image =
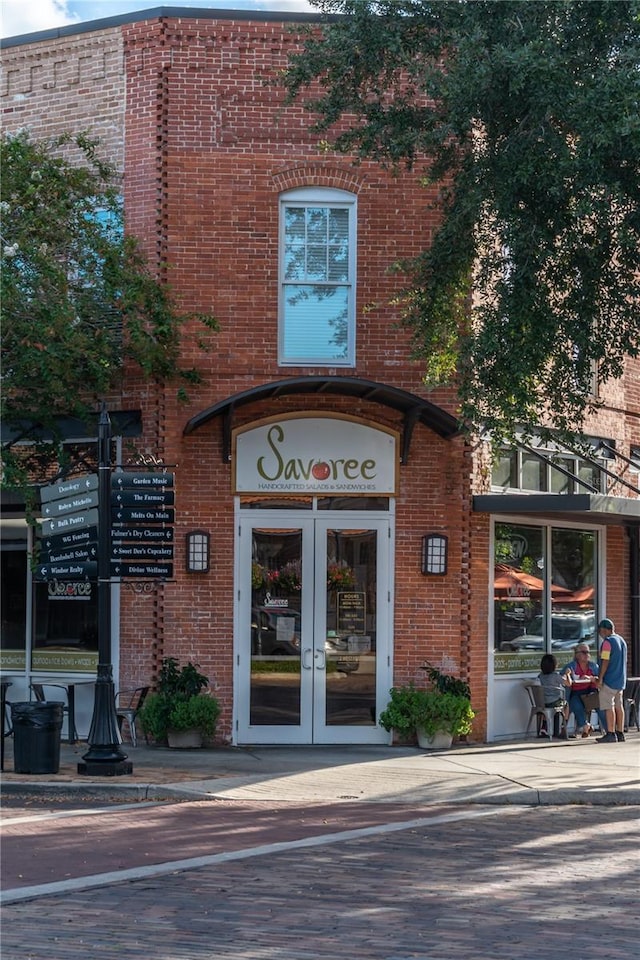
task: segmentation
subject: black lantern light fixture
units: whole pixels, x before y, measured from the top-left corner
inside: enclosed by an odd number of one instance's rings
[[[447,573],[448,546],[448,537],[441,534],[430,533],[424,536],[422,540],[422,574],[443,575]]]
[[[205,531],[197,530],[188,533],[186,537],[186,570],[190,573],[204,573],[209,571],[209,553],[210,535]]]

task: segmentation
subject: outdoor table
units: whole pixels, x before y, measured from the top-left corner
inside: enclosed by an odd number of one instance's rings
[[[76,686],[86,685],[90,684],[95,686],[95,680],[81,680],[61,681],[59,678],[51,679],[42,679],[32,680],[32,689],[34,686],[51,687],[56,687],[65,691],[67,699],[68,711],[68,741],[71,745],[77,743],[77,731],[75,721],[75,690]]]

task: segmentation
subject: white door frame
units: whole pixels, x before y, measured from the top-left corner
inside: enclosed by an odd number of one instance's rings
[[[325,743],[359,743],[384,744],[389,742],[389,734],[377,724],[370,726],[334,726],[325,724],[326,669],[325,650],[326,624],[326,531],[333,529],[369,529],[377,531],[376,687],[376,718],[386,706],[392,679],[393,641],[393,511],[350,511],[270,510],[248,511],[236,508],[236,523],[234,613],[234,688],[233,743],[275,743],[298,744]],[[250,578],[252,541],[251,532],[254,526],[301,530],[303,539],[302,570],[315,570],[314,578],[304,577],[301,595],[301,664],[300,677],[301,721],[299,725],[251,726],[249,722],[251,652],[246,643],[250,630],[251,604],[246,595],[251,592]]]

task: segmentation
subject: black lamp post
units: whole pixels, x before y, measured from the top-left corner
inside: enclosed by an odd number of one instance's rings
[[[98,433],[98,586],[98,662],[93,714],[88,738],[89,749],[78,766],[78,774],[112,776],[132,773],[132,763],[127,761],[127,755],[121,749],[122,742],[116,715],[111,646],[111,420],[103,402],[100,415]]]

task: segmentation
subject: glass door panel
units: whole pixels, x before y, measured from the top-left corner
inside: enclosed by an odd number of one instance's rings
[[[328,529],[326,533],[325,550],[326,594],[326,666],[324,719],[327,726],[354,725],[376,726],[376,668],[377,580],[377,531]]]
[[[253,528],[251,572],[251,654],[249,722],[252,726],[301,725],[301,619],[302,571],[302,529],[267,529]]]

